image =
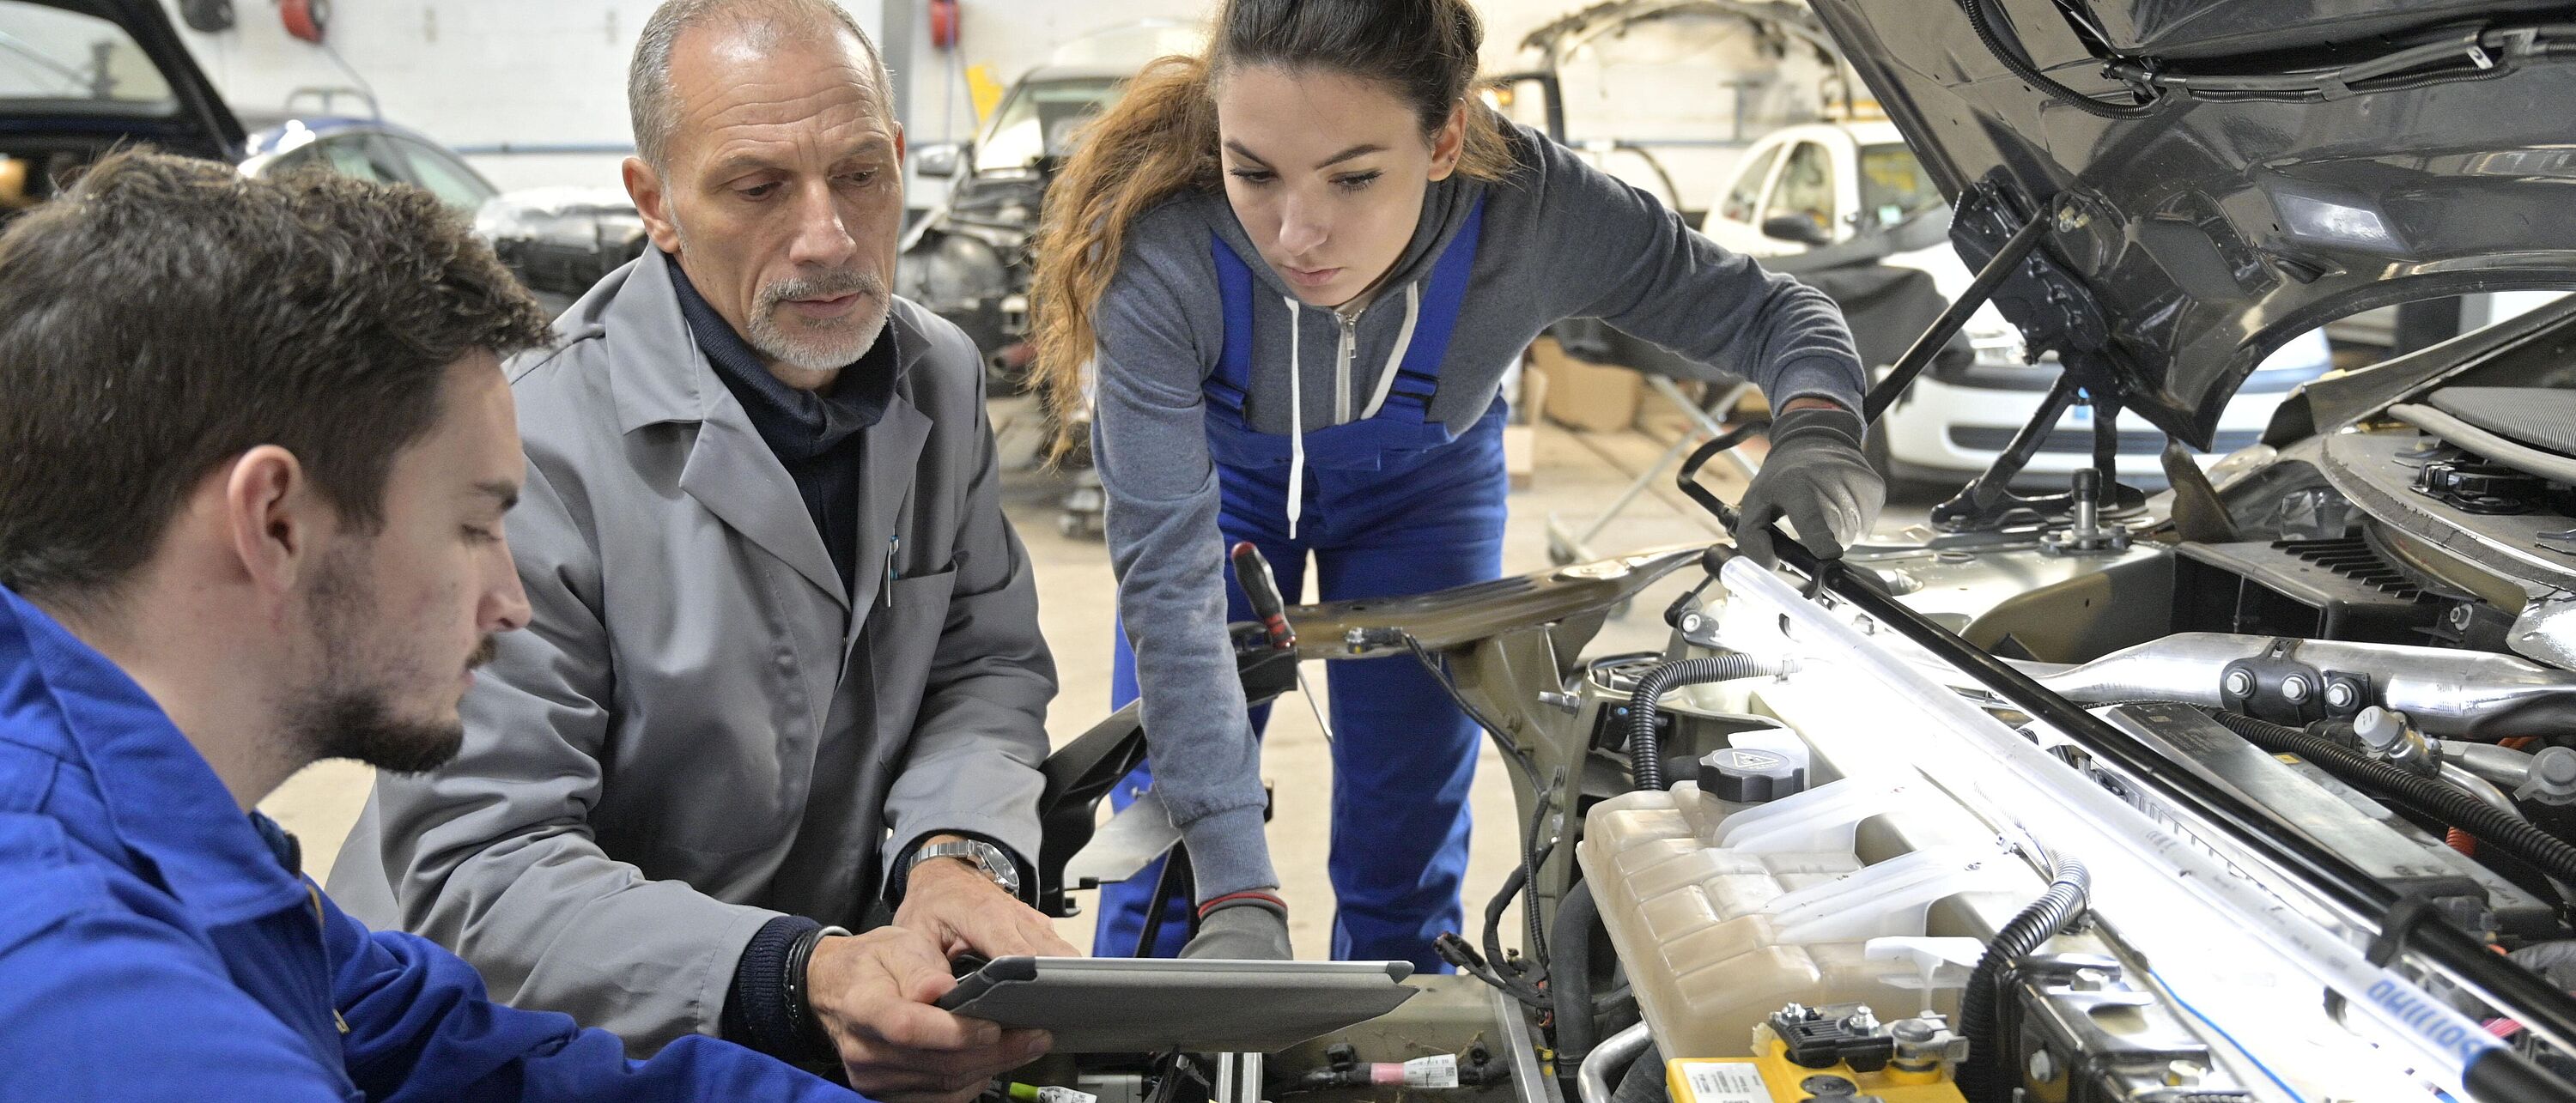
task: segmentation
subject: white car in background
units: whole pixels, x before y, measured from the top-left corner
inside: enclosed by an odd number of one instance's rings
[[[1730,183],[1711,206],[1702,231],[1728,249],[1758,257],[1781,256],[1841,242],[1941,207],[1946,202],[1892,122],[1855,120],[1794,126],[1771,133],[1749,147]],[[2059,371],[2052,358],[2025,365],[2019,332],[1990,303],[1977,309],[1964,331],[1976,354],[1967,366],[1938,365],[1924,374],[1872,432],[1869,455],[1896,487],[1957,486],[1989,466],[2036,411]],[[2325,334],[2311,331],[2283,346],[2260,364],[2225,408],[2216,435],[2216,456],[2256,442],[2276,407],[2294,387],[2325,373],[2332,364]],[[2063,487],[2074,471],[2090,465],[2092,409],[2080,406],[2069,411],[2015,483],[2025,486]],[[2123,419],[2117,467],[2123,483],[2155,489],[2166,482],[2158,458],[2166,436],[2140,419]],[[1926,248],[1889,255],[1879,263],[1925,271],[1945,298],[1955,301],[1974,276],[1947,241]]]

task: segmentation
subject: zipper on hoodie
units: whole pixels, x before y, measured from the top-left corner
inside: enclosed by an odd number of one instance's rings
[[[1336,371],[1336,408],[1335,425],[1347,423],[1353,419],[1351,407],[1352,368],[1355,356],[1355,336],[1357,315],[1334,311],[1340,323],[1340,335]]]

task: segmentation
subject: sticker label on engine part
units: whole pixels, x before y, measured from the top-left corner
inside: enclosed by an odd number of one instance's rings
[[[1047,1086],[1038,1088],[1036,1095],[1038,1103],[1099,1103],[1099,1096],[1060,1086]]]
[[[1404,1064],[1404,1082],[1407,1087],[1430,1089],[1448,1089],[1460,1086],[1456,1056],[1445,1054],[1410,1060]]]
[[[1682,1062],[1682,1069],[1693,1098],[1689,1103],[1771,1103],[1772,1096],[1756,1065],[1749,1062]]]

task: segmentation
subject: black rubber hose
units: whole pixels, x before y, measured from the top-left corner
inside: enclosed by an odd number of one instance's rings
[[[1666,1064],[1657,1045],[1651,1043],[1630,1063],[1613,1090],[1609,1103],[1669,1103],[1666,1075]]]
[[[1662,694],[1683,686],[1779,674],[1786,668],[1781,661],[1740,654],[1675,660],[1657,664],[1641,674],[1631,698],[1628,722],[1632,788],[1639,791],[1662,791],[1667,787],[1663,771],[1660,742],[1656,727]]]
[[[2016,42],[2007,39],[1995,25],[1986,0],[1957,0],[1977,38],[1994,57],[2018,78],[2061,103],[2098,118],[2117,120],[2142,118],[2159,106],[2160,99],[2134,105],[2109,103],[2081,93],[2050,78],[2027,59]]]
[[[2576,883],[2576,847],[2447,783],[2410,773],[2355,753],[2334,742],[2306,731],[2218,710],[2205,710],[2215,721],[2267,752],[2295,754],[2376,796],[2389,797],[2468,832],[2480,841],[2534,866],[2561,882]]]
[[[1539,871],[1556,847],[1560,836],[1551,836],[1542,841],[1541,835],[1551,810],[1549,793],[1561,788],[1561,784],[1551,784],[1549,791],[1538,794],[1531,824],[1523,835],[1523,879],[1527,894],[1524,904],[1525,947],[1541,977],[1545,976],[1551,962],[1538,891]],[[1559,769],[1554,776],[1561,782],[1563,771]]]
[[[2051,884],[2046,893],[2007,923],[1993,939],[1972,972],[1961,997],[1960,1033],[1969,1043],[1970,1059],[1958,1069],[1957,1086],[1969,1103],[2004,1103],[2012,1093],[2001,1073],[2001,986],[2004,973],[2060,932],[2083,911],[2089,890],[2089,873],[2078,859],[2060,854],[2055,860]]]
[[[1553,946],[1557,967],[1552,968],[1550,989],[1556,1032],[1557,1067],[1569,1078],[1598,1040],[1591,989],[1590,967],[1594,934],[1599,924],[1599,911],[1588,881],[1578,881],[1559,902],[1555,915]]]
[[[1499,930],[1503,913],[1513,898],[1527,886],[1529,866],[1525,864],[1512,868],[1498,892],[1489,901],[1485,910],[1483,933],[1483,948],[1488,960],[1498,975],[1514,975],[1501,946]]]

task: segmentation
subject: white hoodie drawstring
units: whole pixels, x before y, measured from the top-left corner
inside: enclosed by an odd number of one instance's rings
[[[1421,306],[1422,280],[1406,285],[1406,313],[1395,347],[1391,351],[1371,399],[1361,416],[1362,420],[1372,419],[1378,416],[1391,391],[1392,386],[1415,337]]]
[[[1303,482],[1305,455],[1303,444],[1301,359],[1299,342],[1302,318],[1298,301],[1292,297],[1282,296],[1291,313],[1291,350],[1290,373],[1291,397],[1291,461],[1288,476],[1288,492],[1286,502],[1287,536],[1295,539],[1302,510]]]

